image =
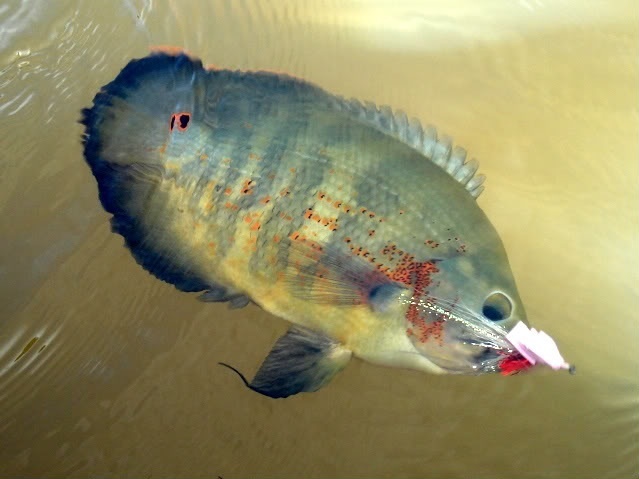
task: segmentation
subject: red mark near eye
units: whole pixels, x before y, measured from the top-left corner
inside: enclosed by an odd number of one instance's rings
[[[173,131],[176,126],[179,131],[186,131],[189,125],[191,118],[191,114],[188,112],[179,112],[173,114],[170,119],[169,126],[169,130]]]

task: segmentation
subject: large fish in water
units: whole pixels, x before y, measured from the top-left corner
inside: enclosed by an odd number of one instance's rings
[[[186,292],[200,292],[203,301],[228,301],[236,308],[252,302],[294,325],[278,340],[252,381],[243,380],[251,389],[275,398],[320,389],[355,356],[372,363],[438,373],[477,374],[498,371],[514,349],[503,337],[525,314],[500,237],[475,201],[482,189],[476,161],[466,162],[466,153],[400,112],[334,96],[307,82],[279,74],[205,69],[201,62],[183,54],[156,53],[131,62],[95,96],[92,108],[83,110],[85,158],[97,180],[101,203],[112,216],[112,230],[121,235],[138,263],[155,276]]]

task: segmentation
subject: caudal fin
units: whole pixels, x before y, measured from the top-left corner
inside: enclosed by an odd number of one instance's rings
[[[156,193],[165,173],[165,149],[179,141],[189,141],[172,136],[172,122],[175,112],[194,112],[198,104],[197,93],[205,90],[199,87],[207,78],[201,62],[182,55],[173,56],[161,53],[131,61],[116,77],[96,94],[92,107],[82,110],[84,156],[97,181],[100,199],[105,210],[113,214],[112,230],[122,235],[138,263],[157,277],[185,291],[203,291],[209,286],[188,258],[171,244],[170,227],[163,218],[162,201]]]

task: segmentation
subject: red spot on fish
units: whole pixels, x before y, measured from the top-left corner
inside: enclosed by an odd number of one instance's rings
[[[176,126],[179,131],[186,131],[190,123],[191,118],[191,114],[188,112],[179,112],[173,114],[170,119],[169,124],[169,130],[173,131]]]
[[[433,262],[428,261],[422,262],[416,262],[413,256],[406,253],[400,252],[401,258],[396,268],[390,271],[388,275],[391,279],[402,283],[413,288],[413,299],[410,303],[406,313],[406,318],[411,325],[414,334],[420,342],[424,342],[431,338],[433,338],[441,343],[443,340],[443,328],[445,321],[444,319],[435,319],[434,321],[429,318],[424,317],[417,305],[420,298],[424,296],[427,288],[431,282],[431,276],[439,271]]]
[[[228,187],[224,190],[224,194],[227,196],[230,196],[232,193],[232,189],[229,187]]]

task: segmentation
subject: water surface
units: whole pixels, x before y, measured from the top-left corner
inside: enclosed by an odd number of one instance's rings
[[[636,477],[639,470],[639,231],[637,201],[639,190],[638,8],[635,2],[460,0],[453,2],[367,1],[333,2],[165,1],[5,0],[0,6],[0,336],[0,475],[4,477],[356,477],[615,478]],[[514,377],[437,377],[353,361],[329,386],[318,392],[275,401],[250,392],[217,361],[228,361],[251,375],[287,325],[254,307],[232,312],[223,305],[203,304],[152,277],[135,264],[120,237],[109,232],[108,217],[99,204],[95,182],[81,155],[79,113],[131,58],[145,56],[153,45],[179,45],[209,63],[230,68],[288,71],[336,93],[397,107],[452,136],[478,158],[488,181],[479,202],[503,237],[531,323],[555,337],[566,357],[579,366],[577,376],[542,370]]]

